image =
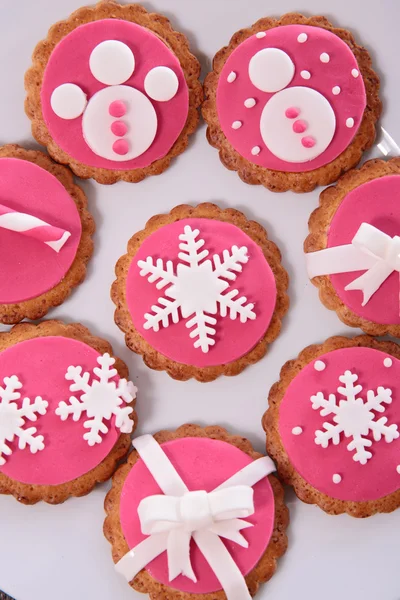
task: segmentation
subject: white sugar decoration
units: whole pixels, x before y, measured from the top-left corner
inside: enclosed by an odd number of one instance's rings
[[[36,427],[31,427],[24,429],[26,419],[30,421],[37,421],[37,415],[43,415],[47,412],[48,403],[39,396],[31,403],[30,399],[25,397],[20,408],[16,402],[22,395],[16,390],[22,389],[23,385],[17,376],[4,377],[4,387],[0,386],[0,466],[5,464],[6,460],[5,456],[10,456],[13,451],[5,442],[13,442],[15,437],[18,438],[18,448],[22,450],[28,446],[32,454],[45,448],[43,435],[35,435],[37,431]]]
[[[392,366],[393,362],[391,358],[387,357],[386,357],[383,362],[384,366],[388,368]]]
[[[332,479],[333,483],[338,484],[342,481],[342,478],[340,474],[334,474],[332,477]]]
[[[308,37],[306,33],[302,33],[298,36],[297,40],[299,43],[303,43],[307,41]]]
[[[300,72],[300,74],[302,78],[307,80],[311,78],[311,73],[309,71],[305,70],[304,70]]]
[[[258,155],[260,153],[261,149],[259,146],[254,146],[251,151],[251,154],[254,155]]]
[[[315,431],[315,443],[326,449],[331,441],[334,446],[340,444],[340,434],[343,433],[345,437],[353,439],[347,446],[348,451],[356,450],[352,459],[364,466],[373,454],[365,449],[371,447],[373,442],[366,437],[371,432],[375,441],[380,441],[382,436],[388,444],[399,437],[397,424],[386,425],[388,419],[384,416],[377,420],[373,411],[381,413],[385,411],[385,404],[392,403],[392,389],[379,386],[376,393],[372,390],[367,390],[367,401],[365,402],[359,395],[363,389],[361,385],[353,385],[358,380],[358,376],[347,369],[339,380],[345,387],[340,386],[336,389],[344,398],[337,403],[337,399],[334,393],[329,394],[328,400],[320,391],[315,395],[311,396],[312,408],[320,411],[321,416],[333,415],[332,420],[335,423],[323,422],[324,431],[319,430]]]
[[[236,80],[237,74],[233,71],[231,71],[228,76],[227,78],[227,82],[230,83],[234,82]]]
[[[400,463],[396,468],[397,473],[400,474]]]
[[[260,32],[256,33],[256,38],[260,39],[265,37],[266,35],[266,33],[264,32]]]
[[[191,316],[186,326],[190,331],[189,337],[194,339],[194,347],[199,348],[206,354],[215,343],[215,326],[217,319],[211,316],[218,313],[222,317],[228,316],[233,320],[240,318],[241,323],[255,319],[254,304],[248,303],[246,296],[239,296],[238,289],[232,289],[223,294],[242,270],[242,265],[247,263],[249,259],[247,247],[233,245],[230,250],[223,250],[222,259],[216,254],[210,259],[204,260],[210,254],[207,249],[200,250],[206,243],[199,236],[201,232],[186,225],[183,232],[179,237],[180,261],[175,269],[172,260],[164,261],[160,257],[156,261],[150,256],[137,262],[142,277],[147,277],[150,283],[155,283],[158,291],[168,286],[163,297],[158,298],[158,303],[151,307],[152,312],[145,314],[144,328],[159,332],[160,326],[167,327]]]
[[[354,119],[352,118],[347,118],[346,122],[346,126],[349,128],[352,128],[354,125]]]
[[[251,108],[255,106],[256,102],[257,101],[253,98],[249,98],[244,101],[244,106],[247,108]]]
[[[357,78],[359,75],[359,71],[356,69],[352,69],[351,73],[354,78]]]
[[[55,412],[64,422],[71,414],[74,421],[78,421],[84,412],[88,418],[83,425],[88,430],[83,436],[90,446],[101,443],[103,439],[99,433],[106,434],[110,428],[103,422],[115,416],[115,427],[123,433],[131,433],[133,426],[133,421],[128,417],[134,410],[129,406],[120,406],[126,403],[130,403],[136,396],[137,390],[133,384],[125,379],[119,379],[118,385],[112,379],[118,374],[116,368],[111,368],[116,360],[106,353],[96,359],[100,367],[93,367],[93,373],[98,379],[91,378],[93,382],[89,383],[90,372],[83,372],[82,366],[69,366],[64,379],[74,382],[70,385],[71,392],[82,392],[79,399],[74,396],[69,397],[69,404],[63,401],[60,402]]]
[[[314,364],[314,369],[317,371],[323,371],[326,367],[326,363],[320,360],[316,360]]]
[[[330,61],[330,57],[328,53],[324,52],[320,55],[320,61],[323,63],[328,63]]]
[[[242,122],[237,120],[232,123],[232,128],[236,130],[240,128],[242,126]]]
[[[296,435],[300,435],[304,432],[303,431],[302,427],[298,426],[297,426],[292,429],[292,434],[298,436]]]
[[[341,88],[338,86],[334,86],[332,89],[332,93],[335,95],[339,95],[341,92]]]

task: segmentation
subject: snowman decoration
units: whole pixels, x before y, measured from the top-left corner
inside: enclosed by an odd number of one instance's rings
[[[52,109],[57,116],[66,120],[76,119],[82,115],[82,132],[86,143],[95,154],[106,159],[119,162],[132,160],[143,154],[152,144],[156,136],[158,124],[156,112],[149,98],[158,102],[166,102],[174,98],[177,93],[179,85],[178,77],[170,67],[156,66],[148,72],[144,81],[144,88],[147,96],[140,91],[128,85],[123,85],[132,75],[135,69],[135,58],[131,49],[119,40],[106,40],[97,45],[90,54],[89,67],[94,78],[108,87],[102,89],[88,99],[84,91],[77,85],[70,83],[63,84],[54,89],[50,101]]]

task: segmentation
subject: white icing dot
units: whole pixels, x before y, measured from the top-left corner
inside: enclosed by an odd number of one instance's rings
[[[232,123],[232,128],[236,130],[237,129],[238,129],[242,126],[242,122],[237,120]]]
[[[247,108],[251,108],[255,106],[256,102],[257,101],[253,98],[249,98],[245,100],[244,105]]]
[[[321,62],[326,63],[328,63],[330,61],[330,57],[329,54],[328,54],[324,52],[324,53],[321,54],[320,57]]]
[[[303,43],[307,41],[308,37],[306,33],[302,33],[298,36],[297,40],[299,43]]]
[[[292,429],[292,434],[297,436],[303,433],[303,431],[302,427],[298,426],[297,426]]]
[[[227,82],[230,83],[234,82],[236,80],[237,74],[233,71],[231,71],[228,76],[227,78]]]
[[[258,155],[260,153],[261,149],[259,146],[254,146],[256,147],[253,147],[251,151],[252,155]]]
[[[170,100],[177,94],[179,83],[177,76],[173,70],[165,66],[158,66],[150,70],[147,74],[144,81],[144,87],[146,92],[149,97],[156,101],[165,102]]]
[[[89,59],[89,65],[92,75],[99,81],[104,84],[111,85],[118,85],[127,81],[131,76],[134,71],[135,65],[135,59],[131,49],[123,42],[116,40],[107,40],[98,44],[93,50]]]
[[[396,468],[397,473],[400,474],[400,463]]]
[[[356,69],[352,69],[351,73],[354,78],[357,78],[359,75],[359,71]]]
[[[332,93],[335,95],[339,95],[341,91],[341,88],[338,86],[334,86],[332,89]]]
[[[70,120],[79,117],[83,112],[87,103],[87,99],[86,95],[80,87],[74,84],[66,83],[56,87],[51,96],[50,101],[52,109],[57,116],[61,118]]]
[[[293,78],[295,71],[295,67],[293,62],[288,54],[282,50],[275,48],[266,48],[257,52],[250,60],[248,70],[250,81],[259,90],[270,93],[277,92],[288,86]]]
[[[346,125],[348,128],[352,128],[354,125],[354,119],[352,118],[348,118],[346,121]]]
[[[264,32],[259,32],[255,35],[257,36],[255,37],[260,39],[266,36],[266,33]]]
[[[316,360],[314,364],[314,369],[317,371],[323,371],[326,367],[326,363],[320,360]]]
[[[307,80],[311,78],[311,75],[309,71],[305,70],[302,70],[300,74],[302,78]]]
[[[392,366],[393,362],[391,358],[387,357],[386,357],[383,362],[384,366],[388,368]]]
[[[333,483],[338,484],[342,481],[342,479],[341,475],[337,474],[334,474],[332,478]]]

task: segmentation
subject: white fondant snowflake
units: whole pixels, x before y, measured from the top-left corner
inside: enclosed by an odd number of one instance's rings
[[[158,290],[170,285],[165,291],[165,296],[158,299],[158,304],[151,307],[152,313],[145,313],[144,328],[158,331],[161,325],[168,328],[171,319],[173,323],[178,323],[181,318],[193,317],[185,324],[191,331],[189,335],[194,340],[194,348],[200,348],[205,354],[214,343],[216,318],[210,316],[218,313],[222,317],[229,315],[232,320],[239,318],[242,323],[255,319],[254,304],[247,302],[247,297],[239,296],[238,289],[232,289],[225,294],[222,294],[236,278],[236,274],[242,272],[242,265],[249,261],[247,247],[232,246],[230,252],[227,248],[222,252],[223,259],[217,253],[210,259],[204,260],[209,254],[208,249],[201,250],[205,243],[203,239],[199,238],[200,231],[187,225],[179,238],[183,242],[178,245],[181,251],[178,255],[180,260],[175,271],[172,261],[165,262],[158,258],[155,263],[152,256],[138,262],[141,276],[147,277],[150,283],[155,283]]]
[[[120,407],[124,403],[130,403],[136,395],[137,390],[133,384],[125,379],[120,379],[118,385],[112,380],[117,374],[117,369],[111,368],[116,360],[106,353],[96,359],[101,367],[94,367],[93,372],[98,378],[89,383],[90,376],[89,372],[83,372],[82,366],[69,366],[65,378],[73,382],[69,387],[72,392],[82,392],[79,400],[74,396],[69,397],[69,404],[61,400],[55,412],[64,422],[71,414],[74,421],[78,421],[84,412],[88,418],[84,423],[84,428],[89,430],[83,436],[90,446],[103,442],[100,433],[106,434],[109,430],[103,420],[110,420],[114,414],[116,418],[115,425],[122,433],[130,433],[133,428],[133,422],[129,417],[133,410],[130,406]]]
[[[353,440],[346,446],[349,451],[356,450],[353,459],[364,466],[373,455],[366,448],[371,447],[373,442],[366,437],[371,431],[374,441],[380,441],[383,436],[386,442],[391,442],[399,437],[398,426],[394,424],[388,426],[386,416],[377,420],[373,411],[381,413],[385,411],[385,404],[392,403],[392,389],[379,386],[376,393],[372,390],[367,390],[367,401],[365,402],[359,395],[363,389],[361,385],[354,385],[359,377],[347,369],[339,380],[345,387],[339,386],[336,390],[345,398],[337,402],[336,394],[330,394],[327,400],[321,391],[311,397],[312,408],[320,411],[321,416],[332,414],[333,423],[323,422],[324,431],[319,430],[315,431],[315,443],[326,449],[331,441],[334,445],[340,444],[340,434],[344,432],[344,436]]]
[[[35,454],[36,452],[44,449],[44,439],[42,435],[35,435],[37,431],[36,427],[31,427],[24,429],[26,419],[33,421],[37,421],[37,414],[41,415],[45,414],[48,406],[48,402],[37,396],[32,404],[28,397],[25,397],[20,408],[16,402],[22,395],[16,390],[22,389],[22,384],[16,375],[4,378],[4,387],[0,386],[0,465],[4,465],[6,462],[5,456],[10,456],[13,452],[6,442],[13,442],[14,438],[18,437],[18,448],[22,450],[29,446],[31,453]]]

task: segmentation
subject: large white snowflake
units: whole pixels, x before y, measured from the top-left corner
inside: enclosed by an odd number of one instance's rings
[[[181,317],[185,319],[192,317],[186,324],[186,328],[191,329],[190,338],[194,339],[194,348],[200,348],[205,354],[214,343],[216,318],[210,316],[218,313],[222,317],[229,315],[232,320],[239,318],[242,323],[255,319],[254,304],[248,303],[246,296],[239,296],[238,289],[232,289],[223,294],[241,271],[243,265],[249,261],[247,247],[232,246],[230,251],[226,248],[222,254],[222,260],[217,253],[210,259],[204,260],[210,253],[205,249],[201,250],[205,243],[203,239],[199,238],[200,231],[185,225],[183,234],[179,235],[180,245],[179,261],[175,272],[173,262],[169,260],[165,262],[160,258],[155,261],[152,256],[138,262],[141,276],[146,277],[150,283],[155,283],[158,290],[169,286],[158,300],[158,304],[151,306],[152,313],[145,313],[144,328],[159,331],[160,326],[169,327],[171,318],[173,323],[178,323]]]
[[[69,387],[72,392],[82,392],[79,399],[74,396],[69,397],[69,404],[63,401],[60,402],[55,412],[64,422],[71,414],[74,421],[78,421],[84,412],[88,418],[83,425],[88,430],[83,436],[90,446],[103,442],[100,433],[107,434],[108,428],[104,421],[116,416],[115,425],[122,433],[131,433],[133,426],[133,421],[129,417],[133,410],[130,406],[120,406],[124,403],[130,403],[136,395],[136,387],[125,379],[119,379],[118,384],[112,380],[117,374],[117,369],[111,368],[115,361],[107,352],[96,359],[100,367],[93,367],[93,373],[98,377],[89,382],[90,376],[89,372],[83,372],[82,366],[69,366],[65,378],[73,382]]]
[[[399,437],[397,424],[386,425],[388,419],[384,416],[377,420],[373,411],[380,413],[384,412],[387,405],[392,402],[392,389],[379,386],[376,393],[372,390],[367,390],[367,401],[363,400],[359,395],[363,389],[361,385],[354,385],[359,377],[347,369],[344,374],[339,377],[339,381],[344,384],[344,387],[340,386],[336,389],[345,398],[337,402],[336,394],[330,394],[327,400],[321,391],[311,397],[312,408],[320,411],[321,416],[334,415],[331,420],[335,423],[323,422],[324,431],[319,430],[315,431],[315,443],[326,449],[330,441],[335,445],[340,444],[340,434],[344,432],[344,436],[353,440],[346,446],[349,451],[355,451],[352,459],[364,466],[373,454],[366,449],[372,446],[372,441],[366,437],[371,432],[375,441],[380,441],[383,436],[386,442],[391,442]]]
[[[21,408],[16,402],[22,396],[17,390],[22,389],[22,384],[17,376],[4,377],[4,387],[0,386],[0,465],[4,465],[6,462],[5,456],[10,456],[13,450],[8,446],[6,442],[13,442],[14,438],[18,437],[18,448],[22,450],[29,446],[30,450],[33,454],[44,449],[44,439],[42,435],[35,435],[37,431],[36,427],[31,427],[24,429],[26,418],[30,421],[37,421],[37,415],[43,415],[47,412],[48,403],[39,396],[36,397],[33,403],[26,396],[23,400]]]

